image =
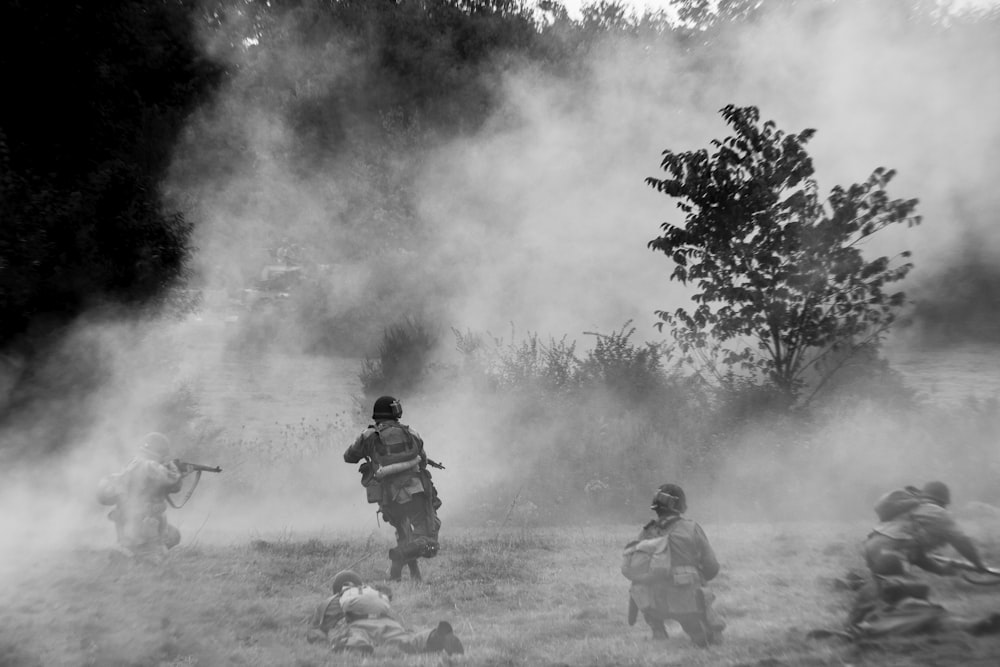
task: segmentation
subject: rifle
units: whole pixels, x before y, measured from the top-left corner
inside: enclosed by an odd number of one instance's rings
[[[442,470],[446,469],[444,465],[429,458],[426,459],[426,464],[431,467]]]
[[[212,467],[195,463],[186,462],[176,458],[173,462],[182,474],[188,474],[192,472],[204,472],[221,473],[222,471],[221,467],[217,466]]]
[[[961,578],[969,583],[980,585],[1000,585],[1000,571],[992,568],[980,569],[968,562],[963,560],[958,560],[936,555],[930,555],[929,558],[939,565],[962,571]],[[969,573],[989,575],[997,578],[996,579],[985,581],[970,578]]]
[[[175,458],[172,463],[176,466],[183,476],[185,476],[193,472],[195,473],[195,478],[194,482],[179,504],[175,504],[168,494],[166,498],[169,505],[175,509],[179,509],[184,506],[191,497],[200,480],[202,472],[222,473],[222,468],[217,466],[213,467],[184,461]]]

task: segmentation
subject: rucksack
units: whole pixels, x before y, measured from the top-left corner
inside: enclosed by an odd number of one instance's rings
[[[635,540],[628,543],[623,550],[621,569],[622,574],[633,583],[648,584],[654,581],[668,578],[671,572],[671,555],[668,534],[662,536],[641,540]]]
[[[879,520],[883,522],[890,521],[915,508],[926,501],[921,497],[918,489],[909,486],[904,488],[891,491],[885,494],[877,500],[874,506],[874,510]]]
[[[419,441],[413,437],[405,426],[392,422],[383,422],[375,427],[378,439],[374,446],[373,452],[375,460],[380,467],[413,460],[420,455]]]

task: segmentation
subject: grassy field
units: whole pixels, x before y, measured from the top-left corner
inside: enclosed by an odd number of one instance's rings
[[[723,644],[705,651],[694,648],[677,626],[669,626],[670,640],[654,643],[641,620],[634,628],[626,624],[626,583],[617,570],[620,546],[635,533],[635,526],[593,526],[580,530],[516,526],[489,529],[444,527],[442,554],[424,564],[425,582],[394,584],[395,605],[406,625],[421,629],[447,618],[468,649],[455,663],[481,665],[1000,665],[1000,640],[948,637],[877,647],[858,647],[835,640],[808,640],[804,634],[814,628],[840,626],[850,597],[833,586],[833,580],[860,565],[857,545],[865,526],[792,523],[705,526],[724,568],[712,587],[729,624]],[[329,535],[299,536],[289,533],[218,546],[194,544],[177,548],[162,569],[120,561],[108,550],[57,551],[37,559],[21,571],[0,605],[0,665],[48,666],[65,665],[287,665],[299,667],[342,664],[389,665],[446,665],[441,655],[407,656],[383,652],[369,659],[341,655],[305,642],[306,621],[313,607],[325,597],[334,572],[350,565],[372,580],[384,580],[389,531],[341,540]],[[937,597],[955,611],[971,613],[1000,608],[1000,589],[975,588],[961,582],[934,580]],[[990,554],[1000,561],[998,544],[988,544]]]

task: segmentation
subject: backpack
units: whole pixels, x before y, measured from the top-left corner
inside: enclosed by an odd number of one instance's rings
[[[408,428],[395,422],[384,422],[374,427],[379,441],[374,444],[373,452],[376,463],[381,467],[412,460],[418,456],[420,452],[419,441],[410,433]]]
[[[919,494],[919,490],[909,486],[904,488],[891,491],[880,497],[874,505],[874,510],[880,521],[885,522],[890,521],[914,509],[925,501]]]
[[[641,540],[635,540],[628,543],[623,550],[621,569],[622,574],[633,583],[648,584],[658,580],[667,579],[671,573],[671,556],[668,533],[662,536]]]
[[[356,617],[378,618],[391,615],[391,605],[388,597],[380,591],[367,585],[345,587],[340,595],[339,602],[342,611],[346,614]]]

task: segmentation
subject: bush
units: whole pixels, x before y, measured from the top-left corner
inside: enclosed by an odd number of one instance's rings
[[[410,393],[424,381],[430,368],[432,354],[437,346],[439,334],[420,319],[408,318],[403,323],[390,326],[383,331],[382,339],[379,345],[377,359],[364,359],[359,377],[365,396],[372,397],[388,393],[395,394]]]

